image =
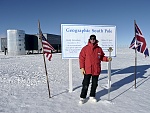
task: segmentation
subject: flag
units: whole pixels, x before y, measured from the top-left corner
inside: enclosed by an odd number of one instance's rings
[[[40,38],[42,38],[43,52],[46,56],[49,61],[51,60],[52,56],[52,51],[55,50],[50,44],[44,36],[40,28],[39,27]]]
[[[143,53],[144,53],[145,57],[149,56],[149,52],[147,47],[145,39],[140,29],[135,22],[135,36],[132,41],[129,48],[135,49],[136,48],[138,52]]]
[[[44,36],[41,30],[40,26],[40,22],[38,20],[39,37],[40,39],[42,44],[43,52],[43,57],[45,68],[47,82],[49,94],[49,98],[51,98],[50,91],[49,81],[48,76],[46,64],[45,59],[44,53],[50,62],[50,59],[51,61],[52,55],[51,51],[55,49],[48,43],[48,42]]]

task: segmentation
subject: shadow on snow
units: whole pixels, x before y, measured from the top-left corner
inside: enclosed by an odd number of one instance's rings
[[[111,85],[112,87],[111,86],[111,90],[110,92],[114,91],[129,83],[133,82],[134,80],[135,75],[134,74],[135,70],[135,66],[130,66],[130,67],[122,69],[116,70],[112,70],[111,73],[112,71],[111,76],[113,76],[119,74],[123,74],[132,73],[132,74],[116,82]],[[140,78],[144,78],[141,80],[142,81],[146,78],[148,78],[148,79],[141,83],[140,85],[144,83],[146,81],[149,79],[148,77],[150,76],[149,74],[147,77],[142,76],[147,72],[146,70],[150,68],[150,65],[140,65],[136,67],[137,74],[136,75],[136,79]],[[97,91],[96,98],[99,99],[100,99],[100,97],[105,95],[108,94],[108,90],[106,89],[104,89],[102,90],[98,92]],[[128,90],[132,88],[134,85],[133,85],[127,89],[120,94],[117,95],[117,96],[110,100],[113,100],[119,96],[124,93]],[[107,73],[107,70],[103,70],[105,71],[102,71],[102,73]],[[99,80],[106,78],[108,77],[104,77],[100,79]],[[141,82],[140,81],[138,82],[137,83]],[[139,85],[137,86],[138,88],[139,86]]]
[[[123,74],[132,73],[131,75],[127,76],[124,78],[116,82],[111,85],[110,93],[116,90],[117,90],[123,86],[134,81],[134,79],[135,75],[134,77],[135,66],[132,66],[122,69],[111,70],[111,77],[115,76],[114,75],[116,76],[118,74]],[[140,78],[144,78],[136,83],[140,83],[140,84],[136,86],[136,88],[143,84],[146,81],[150,79],[150,75],[149,75],[146,77],[142,76],[147,72],[146,70],[150,68],[150,65],[140,65],[136,67],[137,72],[136,77],[136,79]],[[108,94],[108,89],[104,89],[102,90],[97,92],[96,97],[98,101],[102,95],[103,96],[107,94]],[[128,89],[126,89],[115,97],[110,100],[113,100],[121,95],[133,87],[135,85],[130,86]],[[64,91],[63,92],[52,96],[53,97],[60,95],[60,94],[68,92],[68,90]],[[74,88],[73,87],[73,91],[77,89],[82,87],[82,85],[78,86]],[[102,70],[101,74],[107,74],[107,70]],[[107,77],[106,75],[105,77],[99,78],[99,81],[103,79],[106,79]]]

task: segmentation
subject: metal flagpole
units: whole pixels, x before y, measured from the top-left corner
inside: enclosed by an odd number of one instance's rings
[[[108,102],[110,99],[110,95],[111,81],[111,61],[109,61],[108,64]],[[113,51],[112,47],[109,47],[108,52],[109,50],[109,59],[111,56],[111,52]]]
[[[50,91],[49,81],[48,76],[46,64],[44,52],[43,50],[43,58],[45,67],[46,76],[48,88],[49,96],[49,98],[51,98]],[[41,41],[42,47],[42,51],[43,49],[42,39],[42,35],[40,30],[41,30],[40,26],[40,22],[38,20],[39,33],[39,37]]]
[[[134,78],[135,82],[134,87],[136,90],[136,73],[137,61],[137,48],[136,41],[137,39],[136,34],[136,30],[135,33],[135,67]],[[135,28],[136,21],[134,19],[134,30]]]

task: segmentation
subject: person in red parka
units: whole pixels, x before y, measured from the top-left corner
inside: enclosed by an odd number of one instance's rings
[[[112,58],[106,57],[101,47],[98,46],[98,40],[96,40],[96,36],[95,35],[91,35],[89,41],[88,39],[88,44],[81,49],[79,56],[79,61],[81,73],[85,76],[84,77],[82,84],[82,88],[80,96],[80,101],[78,102],[83,104],[85,101],[85,99],[87,95],[88,88],[90,83],[90,80],[92,77],[92,81],[90,93],[90,100],[94,102],[98,102],[97,101],[95,97],[96,93],[96,89],[98,85],[98,78],[101,72],[101,61],[103,61],[107,62],[112,60]]]

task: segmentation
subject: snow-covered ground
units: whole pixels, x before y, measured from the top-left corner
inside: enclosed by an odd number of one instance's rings
[[[139,53],[137,55],[137,77],[136,81],[137,89],[134,88],[134,68],[135,62],[134,57],[134,50],[127,48],[119,48],[117,51],[117,56],[113,58],[112,65],[112,75],[111,79],[112,85],[111,89],[110,96],[111,101],[107,101],[108,99],[108,90],[103,87],[107,85],[107,63],[105,62],[102,63],[102,72],[99,78],[99,80],[96,97],[98,101],[97,103],[92,103],[88,101],[82,105],[78,105],[81,88],[81,85],[83,77],[80,73],[78,59],[73,59],[73,92],[68,92],[69,86],[69,59],[61,59],[61,54],[53,54],[52,61],[48,62],[46,58],[46,60],[49,79],[51,98],[49,98],[47,85],[45,72],[43,60],[43,56],[38,54],[34,55],[8,56],[0,52],[0,113],[148,113],[150,110],[150,95],[149,97],[150,89],[150,57],[145,58],[143,54]]]

